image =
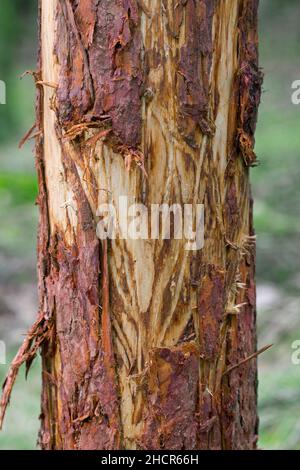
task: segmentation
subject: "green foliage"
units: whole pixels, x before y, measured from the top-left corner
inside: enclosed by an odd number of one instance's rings
[[[34,91],[34,86],[20,81],[20,76],[27,68],[35,68],[35,58],[32,52],[35,47],[37,36],[37,32],[35,27],[34,16],[36,14],[37,0],[1,0],[0,29],[0,79],[6,83],[6,105],[0,105],[0,141],[6,141],[23,132],[28,122],[28,113],[32,107]]]
[[[35,176],[30,174],[26,174],[2,173],[0,176],[0,199],[10,198],[9,201],[12,206],[28,204],[29,203],[33,203],[36,197],[37,193],[37,181]]]

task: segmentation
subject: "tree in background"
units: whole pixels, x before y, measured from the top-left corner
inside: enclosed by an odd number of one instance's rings
[[[37,164],[39,183],[40,222],[38,251],[40,308],[38,317],[13,364],[5,384],[1,407],[2,420],[18,369],[24,361],[28,368],[38,349],[42,346],[43,382],[40,445],[45,449],[255,449],[257,438],[256,386],[255,244],[248,168],[255,165],[254,134],[262,80],[258,66],[257,39],[257,0],[186,0],[102,1],[40,1],[40,63],[35,78],[38,89],[37,120]],[[201,251],[185,251],[186,240],[99,240],[96,235],[97,209],[101,203],[117,203],[122,194],[145,205],[203,203],[205,207],[205,245]]]

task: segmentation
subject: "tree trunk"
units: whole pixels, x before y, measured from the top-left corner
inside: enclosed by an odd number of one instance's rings
[[[38,128],[37,162],[40,192],[39,266],[40,320],[42,331],[43,386],[40,442],[43,449],[255,449],[257,440],[257,390],[255,284],[255,238],[252,223],[252,206],[249,182],[249,167],[255,165],[254,134],[262,80],[258,66],[257,21],[258,0],[41,0],[41,34],[40,61],[41,73],[38,78]],[[205,204],[205,241],[203,250],[187,251],[186,240],[99,240],[96,233],[97,209],[101,203],[119,204],[119,197],[126,195],[131,202],[150,204]]]

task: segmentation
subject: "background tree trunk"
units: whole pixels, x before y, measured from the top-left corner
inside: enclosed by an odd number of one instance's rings
[[[258,0],[51,0],[41,0],[41,30],[40,61],[41,73],[38,78],[38,127],[37,162],[40,192],[39,268],[40,312],[43,328],[43,383],[40,443],[43,449],[254,449],[257,441],[256,379],[256,358],[237,366],[256,352],[255,313],[255,246],[248,167],[255,164],[254,135],[261,81],[257,58],[257,18]],[[205,245],[202,251],[185,251],[185,240],[117,240],[100,242],[96,236],[97,206],[110,201],[118,207],[119,195],[127,195],[131,202],[166,204],[203,203],[205,207]],[[132,159],[131,170],[126,169]]]

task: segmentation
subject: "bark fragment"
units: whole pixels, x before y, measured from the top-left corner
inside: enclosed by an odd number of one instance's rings
[[[179,56],[178,81],[179,113],[180,111],[179,122],[180,132],[183,134],[187,142],[193,147],[196,145],[195,136],[198,125],[202,132],[209,135],[213,133],[213,123],[210,117],[209,104],[209,76],[211,68],[213,48],[212,39],[212,29],[215,0],[201,0],[197,2],[189,0],[183,2],[179,2],[176,11],[176,15],[174,19],[175,27],[177,32],[182,21],[183,9],[185,10],[185,23],[186,39],[180,50]]]
[[[141,55],[141,39],[138,27],[139,23],[138,7],[135,0],[124,0],[117,2],[111,0],[99,1],[88,0],[81,2],[68,0],[60,2],[60,9],[58,13],[58,25],[56,51],[58,62],[61,68],[57,94],[57,102],[59,118],[63,127],[68,129],[75,124],[88,121],[99,120],[103,116],[110,116],[113,132],[119,143],[135,148],[139,146],[141,138],[141,106],[142,84]]]
[[[240,67],[238,72],[239,102],[238,142],[244,161],[247,166],[255,166],[257,163],[257,158],[254,151],[255,141],[254,137],[261,95],[261,89],[263,80],[263,76],[258,63],[258,43],[257,28],[258,0],[245,0],[242,4],[240,10],[240,16],[238,25],[239,29]]]
[[[150,356],[150,360],[146,390],[147,411],[144,417],[145,422],[140,444],[143,449],[164,449],[173,450],[196,449],[197,443],[197,422],[198,374],[199,352],[196,346],[191,343],[182,345],[171,350],[166,348],[153,351]]]
[[[224,314],[225,304],[225,272],[212,265],[211,265],[206,268],[205,273],[202,278],[199,298],[198,301],[198,309],[200,318],[199,323],[200,352],[203,357],[208,360],[215,359],[220,349],[220,329]]]

